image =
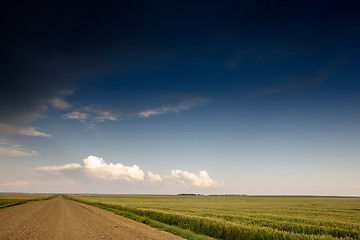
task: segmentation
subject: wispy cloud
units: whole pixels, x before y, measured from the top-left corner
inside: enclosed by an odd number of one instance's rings
[[[29,136],[51,137],[51,135],[44,132],[42,132],[31,126],[27,125],[20,125],[14,124],[0,123],[0,133],[3,134],[12,134]]]
[[[49,166],[37,167],[33,169],[36,171],[43,171],[48,172],[57,171],[68,170],[72,170],[76,169],[81,168],[81,165],[76,163],[69,163],[71,164],[67,164],[60,166]]]
[[[84,110],[90,113],[94,114],[94,119],[100,122],[107,120],[116,121],[118,120],[116,114],[113,112],[109,110],[105,110],[93,107],[84,107]]]
[[[96,108],[97,107],[90,107],[88,106],[83,108],[79,111],[75,111],[67,113],[62,115],[64,119],[76,120],[80,122],[85,126],[85,130],[91,130],[97,132],[97,123],[107,121],[116,121],[118,120],[117,115],[114,111],[101,109],[100,107]]]
[[[189,97],[187,96],[179,98],[179,102],[174,104],[168,104],[160,107],[143,110],[137,113],[138,117],[146,118],[157,115],[160,115],[168,113],[177,113],[188,110],[195,107],[202,106],[208,103],[210,100],[206,98],[198,97]]]
[[[158,107],[149,108],[141,110],[125,111],[121,111],[116,109],[112,109],[106,108],[99,106],[87,106],[75,111],[69,112],[61,116],[65,119],[76,120],[81,122],[85,126],[85,130],[92,130],[97,131],[97,124],[101,122],[108,121],[118,121],[122,118],[148,118],[153,116],[166,114],[169,113],[179,113],[197,107],[206,105],[206,104],[211,101],[207,98],[195,96],[183,95],[172,95],[164,97],[166,102],[171,102]]]
[[[9,143],[6,139],[0,139],[0,154],[1,156],[14,157],[29,156],[33,156],[37,155],[37,152],[34,150],[30,150],[26,148],[21,145],[17,144],[13,144]]]
[[[37,152],[33,150],[31,151],[30,151],[26,149],[20,149],[9,147],[0,147],[0,155],[5,156],[11,157],[26,156],[32,156],[37,155]]]
[[[61,110],[68,109],[72,107],[72,105],[71,105],[64,100],[57,97],[54,97],[54,98],[50,100],[50,102],[53,106],[54,107]]]
[[[89,114],[85,113],[83,113],[76,111],[72,111],[74,112],[68,112],[70,113],[63,114],[63,117],[67,119],[71,119],[76,120],[83,121],[89,118],[90,117]]]

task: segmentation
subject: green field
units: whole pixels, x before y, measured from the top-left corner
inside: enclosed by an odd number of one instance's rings
[[[360,198],[342,197],[279,196],[166,196],[144,195],[71,195],[70,197],[76,200],[86,202],[91,204],[157,227],[165,229],[190,239],[209,239],[207,236],[217,239],[360,239]]]
[[[30,201],[44,200],[53,198],[59,195],[49,194],[33,194],[13,193],[0,193],[0,208],[8,207],[11,206],[16,205]]]

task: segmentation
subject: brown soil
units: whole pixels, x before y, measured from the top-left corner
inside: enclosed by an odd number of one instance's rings
[[[86,239],[182,239],[182,238],[160,230],[149,227],[148,225],[142,224],[107,211],[88,205],[64,199],[60,196],[54,199],[42,201],[31,202],[11,207],[0,209],[0,239],[75,239],[79,240]]]

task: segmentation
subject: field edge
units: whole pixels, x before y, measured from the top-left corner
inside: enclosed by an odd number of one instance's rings
[[[0,209],[5,208],[22,204],[33,201],[37,201],[48,200],[53,199],[59,196],[61,194],[55,194],[48,197],[39,198],[31,199],[23,199],[25,200],[19,199],[15,199],[12,201],[8,203],[4,204],[0,204]]]

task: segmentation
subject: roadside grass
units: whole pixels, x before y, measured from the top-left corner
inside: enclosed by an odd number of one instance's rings
[[[189,239],[206,239],[205,236],[217,239],[360,239],[360,198],[333,197],[288,196],[176,196],[131,195],[72,195],[67,198],[96,206],[153,226],[169,231]],[[199,234],[202,238],[193,237]],[[186,234],[180,232],[186,230]]]
[[[11,193],[0,193],[0,208],[3,208],[12,206],[28,202],[29,201],[47,200],[52,199],[58,196],[58,194],[31,194],[15,193],[17,194]]]

